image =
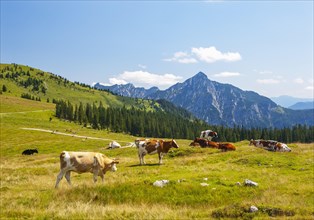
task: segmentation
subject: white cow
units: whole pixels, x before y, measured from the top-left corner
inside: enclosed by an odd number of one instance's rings
[[[121,148],[121,146],[118,142],[114,141],[113,141],[109,143],[109,145],[108,149]]]
[[[211,130],[204,130],[206,131],[201,131],[200,138],[206,139],[210,141],[215,137],[215,138],[219,136],[218,135],[217,132],[215,132]]]
[[[92,152],[73,152],[63,151],[60,155],[60,172],[57,177],[55,188],[57,188],[59,183],[64,175],[69,185],[71,185],[70,175],[71,171],[75,172],[80,173],[90,172],[94,174],[94,182],[97,182],[97,178],[99,175],[102,179],[102,183],[104,181],[104,177],[105,173],[109,170],[113,172],[118,171],[116,166],[119,162],[114,159],[110,159],[104,155],[100,153]]]

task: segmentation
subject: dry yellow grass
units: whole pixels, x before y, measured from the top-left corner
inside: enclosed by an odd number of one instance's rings
[[[21,219],[25,218],[38,219],[209,219],[215,218],[220,219],[267,219],[271,218],[280,219],[314,219],[314,190],[313,186],[314,176],[314,145],[297,143],[288,145],[293,151],[289,153],[275,153],[249,146],[247,141],[238,142],[236,151],[223,153],[216,149],[192,148],[188,146],[191,140],[177,140],[180,148],[168,153],[164,160],[164,165],[158,166],[158,155],[146,156],[147,166],[140,166],[136,148],[128,148],[112,150],[105,149],[111,139],[126,143],[135,140],[133,136],[83,128],[76,124],[58,120],[54,118],[50,123],[51,112],[31,112],[23,114],[14,113],[1,116],[0,150],[1,154],[0,166],[1,170],[0,180],[1,184],[0,191],[1,195],[0,212],[0,219]],[[93,183],[92,174],[72,174],[73,187],[69,187],[64,179],[60,183],[59,189],[53,189],[59,169],[59,155],[62,150],[95,151],[104,153],[110,157],[120,158],[120,162],[117,173],[109,173],[105,175],[105,183]],[[67,129],[75,130],[81,135],[105,138],[109,141],[99,140],[84,140],[77,138],[36,131],[22,130],[21,127],[31,127],[63,131]],[[242,182],[246,179],[250,179],[259,183],[258,187],[237,186],[236,182]],[[21,156],[22,150],[35,147],[39,148],[39,155]],[[152,185],[153,181],[164,179],[170,180],[170,184],[163,188],[157,188]],[[259,207],[259,213],[249,213],[247,209],[252,205]],[[39,103],[34,104],[29,110],[40,110]],[[201,182],[205,182],[209,185],[203,188]],[[10,108],[16,109],[13,104]]]

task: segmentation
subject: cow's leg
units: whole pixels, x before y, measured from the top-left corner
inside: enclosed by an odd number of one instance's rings
[[[141,165],[144,164],[146,164],[144,157],[145,155],[146,154],[142,153],[141,158],[142,158],[142,162]]]
[[[104,183],[104,174],[101,172],[100,176],[102,180],[102,183]]]
[[[140,165],[142,165],[142,156],[140,152],[138,152],[139,162],[140,160]]]
[[[70,177],[71,171],[68,171],[65,173],[65,177],[69,185],[71,185],[71,182]]]
[[[163,164],[162,163],[163,154],[161,153],[158,154],[159,160],[159,164]]]
[[[93,177],[94,183],[98,182],[97,181],[97,179],[99,172],[98,168],[94,168],[93,173],[94,174]]]
[[[55,186],[55,188],[57,188],[59,183],[63,177],[65,173],[64,170],[60,170],[60,173],[58,174]]]

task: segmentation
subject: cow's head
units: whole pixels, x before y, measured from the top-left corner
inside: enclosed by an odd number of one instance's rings
[[[95,155],[94,165],[99,166],[101,167],[99,168],[103,171],[104,175],[109,170],[113,172],[117,171],[116,163],[117,164],[120,162],[116,159],[110,159],[104,155],[100,153],[99,153]]]
[[[105,174],[107,171],[116,172],[117,170],[116,164],[120,163],[119,162],[117,159],[113,159],[109,161],[108,162],[108,158],[104,163],[103,173]]]
[[[276,148],[277,146],[277,150],[279,148],[280,149],[281,147],[281,151],[286,152],[291,152],[291,149],[285,144],[281,143],[277,143]]]
[[[254,144],[255,141],[252,139],[251,138],[249,146],[252,146],[250,145]]]
[[[110,168],[111,172],[116,172],[117,170],[116,164],[120,163],[119,162],[117,159],[113,159],[113,160],[110,165],[111,165],[111,170]]]
[[[214,137],[212,138],[217,138],[218,137],[218,133],[213,131],[210,133],[210,136]]]
[[[173,148],[179,148],[178,144],[176,142],[173,138],[171,144]]]
[[[284,151],[291,152],[291,150],[286,144],[284,147]]]

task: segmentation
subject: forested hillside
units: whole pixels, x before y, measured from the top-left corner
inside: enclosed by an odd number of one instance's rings
[[[215,141],[230,141],[235,142],[243,140],[258,139],[273,139],[288,143],[295,142],[303,142],[308,143],[313,142],[314,126],[309,127],[304,125],[298,125],[291,128],[278,129],[266,128],[249,129],[237,126],[232,128],[221,126],[212,126],[208,125],[202,121],[196,119],[192,120],[180,116],[180,114],[174,114],[173,111],[169,112],[165,111],[144,111],[133,108],[129,109],[125,108],[104,108],[101,102],[98,106],[96,103],[81,104],[73,106],[70,102],[58,101],[56,107],[56,116],[60,118],[72,121],[85,126],[90,126],[95,129],[107,129],[111,131],[118,132],[128,133],[135,136],[146,137],[161,137],[187,139],[193,139],[199,135],[201,131],[210,128],[218,132],[219,136]]]
[[[75,122],[86,127],[91,127],[95,129],[105,129],[116,132],[121,132],[143,137],[155,137],[172,138],[193,139],[198,136],[201,130],[210,129],[217,131],[219,134],[217,141],[230,141],[234,142],[242,140],[254,138],[273,139],[289,143],[292,142],[313,142],[314,134],[314,126],[297,125],[290,128],[275,129],[259,128],[248,128],[239,126],[231,127],[210,125],[192,116],[188,111],[177,107],[165,100],[152,100],[135,98],[131,98],[115,95],[107,91],[101,91],[94,89],[87,85],[77,82],[72,82],[62,77],[55,74],[42,71],[31,67],[14,64],[1,64],[0,79],[1,95],[13,96],[36,101],[56,104],[56,116],[60,118]]]

